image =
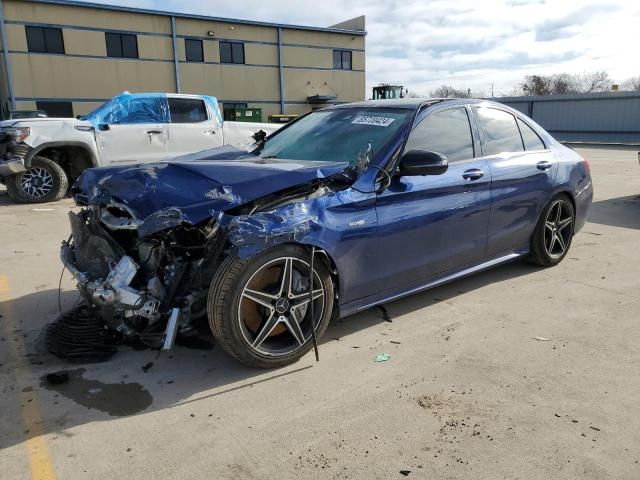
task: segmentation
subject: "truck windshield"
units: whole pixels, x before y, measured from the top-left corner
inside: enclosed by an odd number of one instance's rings
[[[259,153],[261,157],[283,159],[317,161],[352,162],[369,143],[375,154],[381,150],[410,119],[413,110],[385,108],[338,108],[314,112],[304,117],[267,141]]]

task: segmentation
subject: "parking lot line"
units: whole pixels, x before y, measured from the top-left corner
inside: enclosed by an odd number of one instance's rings
[[[32,391],[26,391],[31,377],[31,370],[29,364],[24,355],[25,347],[22,336],[18,335],[16,341],[7,342],[10,346],[12,356],[16,366],[14,370],[22,419],[26,434],[25,444],[31,471],[31,479],[36,480],[56,480],[56,475],[48,445],[44,435],[43,420],[37,399]],[[15,328],[14,321],[16,317],[11,301],[10,289],[8,276],[0,273],[0,303],[4,303],[6,307],[2,324],[6,337],[12,336]]]

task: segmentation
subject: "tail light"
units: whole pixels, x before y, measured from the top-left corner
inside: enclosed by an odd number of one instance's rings
[[[585,166],[586,173],[590,175],[591,174],[590,169],[590,165],[588,160],[583,158],[584,168]]]

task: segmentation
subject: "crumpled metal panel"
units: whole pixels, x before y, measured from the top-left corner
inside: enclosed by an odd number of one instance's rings
[[[325,178],[342,172],[348,164],[336,162],[285,161],[274,159],[263,159],[234,148],[227,146],[187,156],[182,159],[152,164],[121,167],[111,167],[85,170],[72,189],[77,203],[92,205],[103,205],[116,202],[125,206],[141,222],[138,231],[138,237],[143,238],[156,232],[185,223],[193,225],[212,217],[217,218],[221,213],[274,193],[315,180]]]

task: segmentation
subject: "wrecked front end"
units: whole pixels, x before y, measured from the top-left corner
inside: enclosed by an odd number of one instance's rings
[[[337,169],[314,169],[294,170],[290,166],[267,166],[253,162],[200,165],[163,163],[119,169],[89,169],[73,188],[75,200],[82,208],[78,213],[70,212],[71,236],[61,247],[61,261],[75,278],[83,300],[110,330],[116,332],[123,341],[141,342],[153,348],[172,348],[177,335],[196,335],[198,320],[206,320],[208,290],[221,264],[229,255],[248,256],[278,243],[299,240],[317,227],[321,199],[336,188],[331,176]],[[218,174],[230,184],[211,179],[218,167],[226,172]]]
[[[143,239],[139,238],[135,220],[126,217],[127,211],[112,205],[87,207],[78,213],[70,212],[71,240],[63,242],[61,249],[62,262],[75,278],[82,297],[111,330],[118,331],[124,341],[136,339],[152,347],[172,348],[178,329],[184,335],[193,329],[193,320],[206,315],[206,300],[207,290],[225,242],[224,235],[217,235],[219,226],[213,221],[197,227],[179,226]]]

